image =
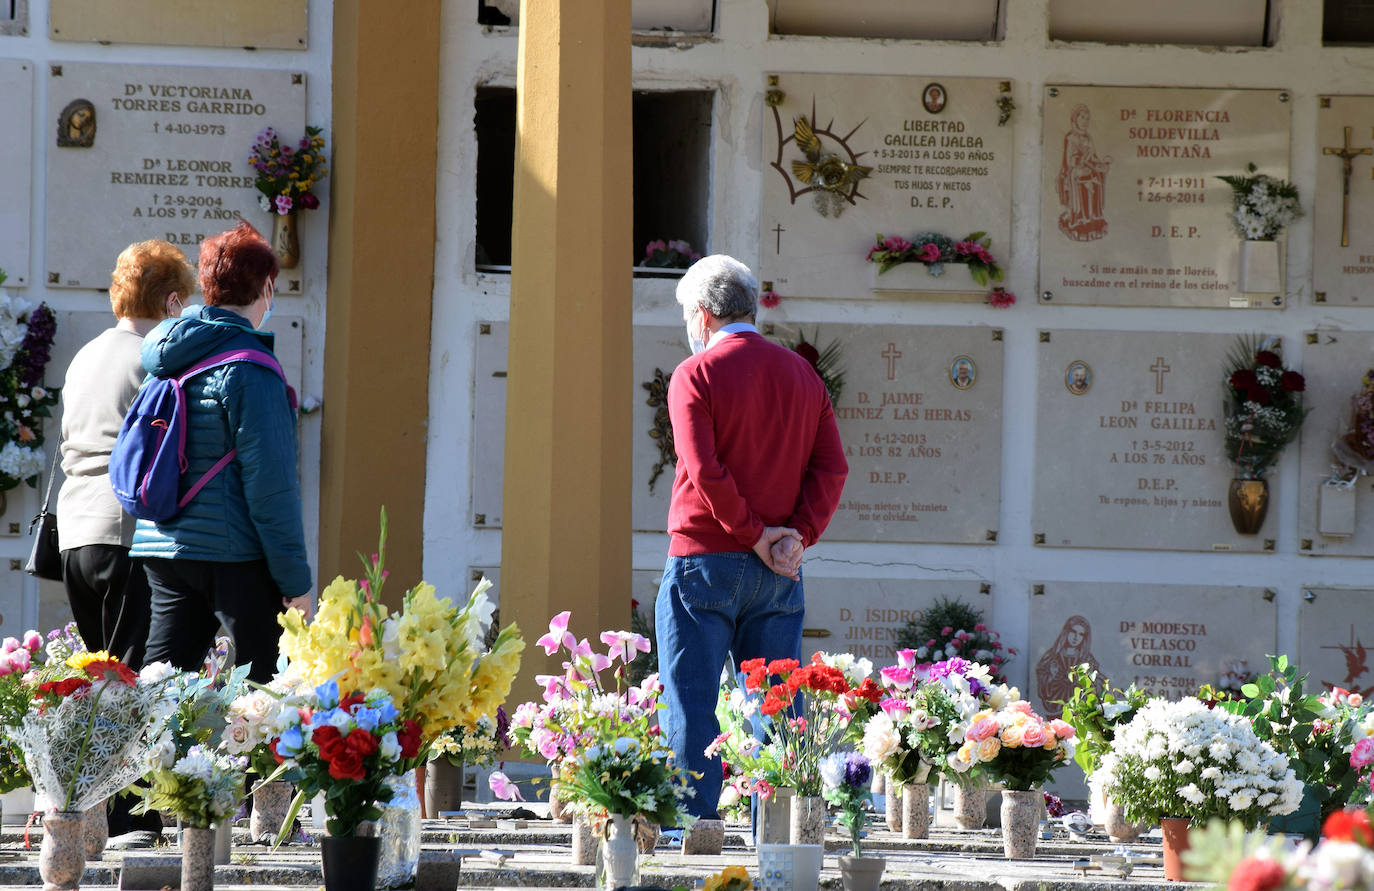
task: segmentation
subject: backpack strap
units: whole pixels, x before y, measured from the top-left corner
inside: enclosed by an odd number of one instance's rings
[[[183,386],[191,378],[212,368],[236,362],[250,362],[274,371],[286,387],[289,404],[293,412],[297,410],[298,404],[296,392],[287,381],[279,363],[273,355],[264,351],[252,349],[242,349],[213,355],[193,365],[175,379],[178,412],[184,417],[185,413]],[[179,509],[185,507],[209,481],[225,468],[237,455],[237,449],[231,449],[198,479],[178,501]],[[182,424],[179,431],[178,456],[183,473],[186,465],[184,453],[186,424]]]

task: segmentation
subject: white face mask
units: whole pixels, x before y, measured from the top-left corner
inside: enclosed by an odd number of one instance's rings
[[[703,352],[706,348],[706,341],[704,337],[704,331],[702,336],[697,335],[693,330],[693,323],[700,315],[700,311],[698,308],[686,322],[687,328],[687,338],[689,347],[693,355]]]

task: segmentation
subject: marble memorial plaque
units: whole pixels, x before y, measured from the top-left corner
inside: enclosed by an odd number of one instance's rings
[[[1341,479],[1351,475],[1332,449],[1349,428],[1352,417],[1352,401],[1362,390],[1361,376],[1374,367],[1374,333],[1324,330],[1308,333],[1302,356],[1302,372],[1307,381],[1303,405],[1310,410],[1300,430],[1299,516],[1298,523],[1299,553],[1322,556],[1374,556],[1374,484],[1368,476],[1354,477],[1351,485],[1326,485],[1334,479],[1338,465]],[[1333,524],[1329,511],[1341,498],[1353,501],[1354,524]],[[1323,503],[1328,512],[1324,522]]]
[[[24,624],[24,598],[25,580],[30,577],[20,569],[16,570],[11,567],[0,579],[0,635],[22,638],[25,629]]]
[[[965,264],[945,263],[943,276],[931,277],[920,264],[906,264],[879,277],[876,265],[865,260],[876,233],[910,239],[919,232],[937,232],[957,241],[979,231],[991,238],[990,251],[1004,269],[1009,269],[1013,127],[1005,125],[998,101],[1011,98],[1012,82],[991,78],[781,73],[770,76],[769,95],[780,100],[763,108],[763,183],[759,277],[785,296],[866,298],[871,288],[982,300],[989,288],[973,283]]]
[[[33,63],[17,60],[0,60],[0,158],[5,159],[0,165],[0,267],[8,277],[4,288],[23,288],[31,282],[29,269],[31,210],[31,186],[33,178],[32,133],[34,102]]]
[[[1279,291],[1248,292],[1241,281],[1241,240],[1231,222],[1232,191],[1218,176],[1244,173],[1249,162],[1276,178],[1289,179],[1290,106],[1288,93],[1276,90],[1121,87],[1056,85],[1046,87],[1042,158],[1040,242],[1040,290],[1042,303],[1241,308],[1278,308],[1285,300]]]
[[[1374,692],[1374,673],[1370,670],[1368,654],[1374,643],[1374,589],[1304,587],[1298,617],[1298,647],[1295,660],[1300,670],[1308,675],[1310,693],[1318,686],[1327,689],[1338,686],[1361,694],[1367,701]],[[1268,662],[1261,662],[1258,667],[1267,668]]]
[[[508,323],[504,322],[479,323],[474,356],[475,363],[472,430],[483,431],[484,435],[474,436],[470,463],[471,471],[471,522],[475,527],[498,528],[502,525],[502,514],[506,413],[506,384],[508,349]]]
[[[805,661],[816,652],[847,653],[870,659],[876,668],[896,662],[897,637],[909,621],[918,620],[924,610],[943,597],[959,600],[983,612],[986,620],[991,621],[994,601],[990,593],[984,593],[985,583],[975,580],[940,580],[884,578],[828,578],[809,574],[805,577],[806,605],[802,646]]]
[[[1313,292],[1316,303],[1365,306],[1374,305],[1374,96],[1320,96],[1317,120],[1318,157],[1315,198],[1311,206],[1313,237]]]
[[[9,3],[0,3],[0,36],[26,36],[28,32],[29,12],[29,0],[9,0]]]
[[[1066,675],[1073,665],[1087,662],[1119,688],[1134,683],[1149,693],[1173,699],[1195,694],[1203,683],[1217,684],[1223,671],[1234,661],[1244,659],[1252,669],[1267,665],[1264,654],[1274,652],[1277,638],[1275,606],[1263,588],[1057,581],[1035,586],[1029,613],[1027,659],[1028,683],[1022,692],[1042,714],[1059,716],[1053,701],[1067,699],[1072,691]]]
[[[633,331],[634,349],[632,488],[632,524],[635,531],[660,532],[665,529],[676,460],[673,453],[660,451],[661,437],[652,434],[671,430],[663,397],[673,369],[689,355],[682,326],[636,326]],[[508,341],[508,324],[504,322],[479,323],[475,361],[474,426],[493,432],[499,430],[504,443]],[[499,449],[489,440],[484,444],[474,443],[472,486],[472,522],[477,527],[500,527],[503,490],[504,445]]]
[[[1258,535],[1244,536],[1234,531],[1227,508],[1228,486],[1234,474],[1223,450],[1222,380],[1226,353],[1236,341],[1232,334],[1212,334],[1054,330],[1041,333],[1037,375],[1036,470],[1033,528],[1037,544],[1052,546],[1215,551],[1273,551],[1277,523],[1272,509]]]
[[[839,508],[824,535],[826,540],[973,543],[995,542],[999,521],[1003,342],[1000,329],[967,327],[827,325],[818,328],[821,349],[837,338],[840,343],[846,384],[834,410],[850,466]]]
[[[307,42],[307,0],[236,0],[228,4],[210,0],[177,0],[174,14],[170,14],[166,0],[125,0],[115,5],[101,0],[50,0],[50,33],[53,40],[169,45],[304,50]]]
[[[156,237],[178,244],[195,264],[200,241],[233,226],[241,216],[270,237],[272,217],[259,207],[253,172],[246,160],[257,133],[271,125],[290,143],[304,134],[305,74],[255,69],[144,66],[65,62],[48,65],[48,117],[55,129],[47,135],[47,282],[52,287],[107,288],[116,257],[129,243]],[[301,293],[301,276],[288,269],[279,282],[278,293]]]

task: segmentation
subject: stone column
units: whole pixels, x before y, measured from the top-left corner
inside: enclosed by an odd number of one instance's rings
[[[399,583],[385,589],[390,606],[397,607],[405,587],[421,578],[422,528],[425,489],[431,307],[433,288],[439,77],[440,0],[412,0],[401,16],[393,4],[353,0],[334,2],[333,160],[327,185],[331,190],[328,288],[326,314],[320,484],[320,555],[315,567],[318,588],[340,573],[353,578],[359,571],[356,554],[374,550],[379,507],[385,502],[389,517],[388,566]]]
[[[502,547],[502,622],[517,621],[529,640],[541,634],[552,614],[570,608],[578,637],[607,628],[627,628],[630,618],[631,523],[630,519],[632,372],[632,198],[630,0],[522,0],[519,33],[517,120]],[[528,648],[513,702],[535,694],[534,673],[560,673],[561,656],[546,658],[540,649]]]

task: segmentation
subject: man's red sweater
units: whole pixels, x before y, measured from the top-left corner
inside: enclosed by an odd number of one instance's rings
[[[809,548],[820,537],[838,506],[848,468],[829,398],[820,377],[805,359],[751,331],[728,334],[708,349],[683,361],[671,375],[668,404],[678,457],[667,526],[671,539],[669,555],[750,551],[768,525],[795,527]]]

